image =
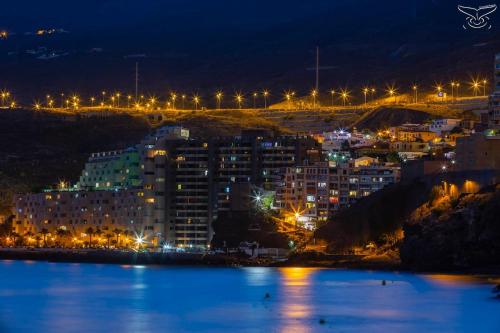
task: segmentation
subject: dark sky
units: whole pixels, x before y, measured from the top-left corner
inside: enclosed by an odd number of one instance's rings
[[[310,89],[313,81],[314,51],[317,45],[321,50],[321,65],[330,68],[321,73],[322,86],[360,85],[381,80],[414,81],[424,76],[437,77],[467,76],[476,71],[486,72],[490,67],[489,59],[499,48],[500,11],[491,15],[492,29],[488,31],[465,31],[462,27],[465,16],[457,11],[457,4],[475,6],[484,5],[483,1],[467,0],[237,0],[148,0],[24,1],[2,1],[0,27],[13,34],[7,41],[0,41],[0,85],[31,91],[72,89],[84,90],[101,89],[111,86],[121,90],[131,90],[136,60],[140,62],[142,87],[149,90],[175,90],[213,91],[219,88],[231,90],[246,90],[258,87]],[[42,28],[62,28],[70,33],[40,38],[24,34]],[[48,60],[39,60],[40,54],[32,55],[28,52],[42,47],[61,56]],[[128,57],[137,54],[145,55],[139,59]],[[100,53],[89,52],[95,48],[102,49]]]

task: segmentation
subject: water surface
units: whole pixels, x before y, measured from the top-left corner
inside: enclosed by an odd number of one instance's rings
[[[493,299],[490,285],[474,278],[440,275],[419,275],[361,271],[296,268],[201,268],[128,266],[10,261],[0,261],[0,332],[224,332],[441,332],[500,332],[500,300]]]

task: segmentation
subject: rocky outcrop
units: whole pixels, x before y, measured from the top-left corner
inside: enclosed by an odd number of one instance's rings
[[[471,269],[495,266],[500,266],[500,185],[490,187],[476,194],[465,194],[455,198],[444,196],[438,197],[415,210],[403,228],[405,236],[400,249],[400,257],[404,267],[417,270]]]

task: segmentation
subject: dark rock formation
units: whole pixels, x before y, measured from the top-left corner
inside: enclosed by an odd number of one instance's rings
[[[420,270],[470,269],[494,266],[500,266],[500,186],[487,188],[477,194],[466,194],[454,199],[444,198],[438,202],[428,203],[416,210],[408,222],[404,226],[404,240],[400,249],[400,255],[403,266],[411,269]]]

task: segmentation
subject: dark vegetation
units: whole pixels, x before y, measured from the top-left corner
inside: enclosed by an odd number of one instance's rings
[[[228,213],[219,215],[218,219],[213,223],[214,235],[212,242],[212,248],[221,248],[226,247],[235,248],[242,242],[257,242],[262,247],[267,247],[288,248],[288,238],[283,234],[277,232],[276,225],[271,215],[260,212],[230,212]]]
[[[335,253],[344,252],[354,246],[361,246],[371,241],[376,241],[381,239],[385,234],[392,233],[401,228],[407,217],[418,207],[426,201],[428,197],[429,189],[427,185],[418,181],[408,184],[398,184],[388,187],[369,196],[357,202],[349,208],[339,212],[338,214],[332,217],[331,221],[320,228],[316,232],[316,237],[327,240],[328,242],[328,250]]]

